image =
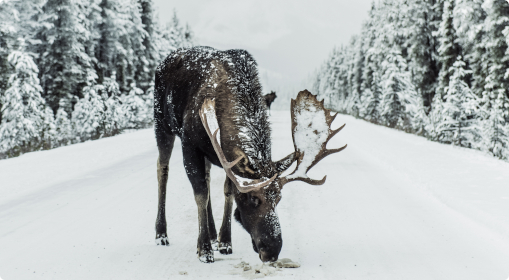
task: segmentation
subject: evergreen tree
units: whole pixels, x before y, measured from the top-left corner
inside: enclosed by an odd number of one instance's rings
[[[482,137],[483,141],[482,146],[483,150],[487,151],[496,157],[501,158],[509,158],[509,131],[507,123],[507,119],[509,119],[509,103],[503,91],[499,91],[497,92],[490,92],[490,95],[485,95],[483,99],[484,105],[482,108],[484,119],[482,122]]]
[[[65,146],[70,144],[73,138],[73,133],[71,123],[69,119],[68,114],[61,106],[57,111],[57,113],[55,117],[55,127],[56,131],[55,144],[57,146]]]
[[[159,57],[156,42],[157,39],[156,28],[154,21],[153,0],[138,0],[141,6],[141,19],[146,35],[143,40],[144,51],[143,58],[143,63],[138,64],[137,77],[137,84],[145,93],[153,82],[156,68],[161,58]]]
[[[423,1],[421,0],[409,0],[402,6],[407,8],[403,12],[403,32],[407,37],[404,45],[407,50],[408,55],[407,59],[410,72],[412,76],[412,80],[416,87],[417,91],[421,94],[423,101],[423,105],[429,109],[436,90],[436,83],[439,72],[437,57],[437,38],[432,34],[436,29],[437,8],[436,1],[430,0]]]
[[[484,44],[488,53],[488,59],[484,61],[483,68],[487,74],[483,95],[489,95],[493,96],[491,92],[496,92],[494,95],[498,97],[498,92],[502,92],[505,97],[509,97],[509,77],[505,78],[505,74],[509,66],[509,61],[508,46],[506,42],[505,37],[502,32],[505,28],[509,26],[509,3],[502,0],[486,0],[482,7],[486,12],[487,16],[484,23],[486,32],[485,40]]]
[[[18,51],[13,51],[8,57],[9,62],[15,69],[8,82],[7,89],[2,97],[2,109],[3,119],[0,125],[0,150],[10,156],[15,156],[35,149],[39,145],[41,128],[44,117],[44,110],[45,104],[44,100],[41,96],[42,89],[39,82],[38,75],[38,69],[31,56],[24,51],[24,46]]]
[[[151,113],[146,105],[146,103],[142,98],[144,91],[136,87],[136,85],[132,85],[131,90],[128,95],[123,95],[121,98],[123,109],[122,109],[125,113],[125,123],[126,128],[142,128],[146,126],[149,121],[149,117]]]
[[[470,147],[475,146],[478,136],[477,118],[476,117],[479,105],[478,98],[474,95],[465,81],[465,77],[471,71],[465,70],[465,64],[459,56],[456,61],[449,70],[450,74],[450,79],[449,84],[444,90],[445,93],[442,113],[443,117],[443,130],[442,141],[448,143],[452,143],[459,146]]]
[[[89,33],[83,24],[83,20],[84,16],[77,1],[67,0],[48,0],[43,7],[43,13],[40,20],[44,23],[36,36],[43,41],[39,49],[40,55],[38,63],[41,68],[41,84],[44,90],[44,96],[48,104],[56,114],[61,99],[67,99],[66,104],[71,104],[72,100],[81,95],[81,88],[84,84],[86,80],[86,74],[91,67],[91,59],[85,51],[84,42],[88,41]],[[69,112],[73,109],[71,108],[64,108]]]
[[[428,121],[426,126],[426,130],[428,138],[433,141],[444,142],[446,141],[446,135],[450,130],[446,114],[444,114],[444,103],[440,95],[435,95],[432,102],[431,107],[432,108],[428,115]]]
[[[451,68],[460,54],[460,50],[457,44],[456,33],[453,24],[453,18],[454,0],[444,0],[443,7],[442,21],[441,22],[437,33],[439,38],[440,45],[438,52],[441,68],[438,80],[439,81],[437,94],[443,97],[445,93],[445,88],[449,86],[450,75],[452,74]]]
[[[486,47],[483,38],[486,36],[484,28],[484,22],[486,17],[486,13],[482,7],[484,0],[456,0],[456,3],[453,14],[454,26],[457,32],[458,40],[460,46],[463,52],[465,61],[467,64],[468,68],[472,70],[472,74],[467,77],[467,82],[470,86],[473,92],[479,97],[481,97],[484,90],[486,75],[483,64],[488,58]]]
[[[57,135],[57,131],[55,123],[55,117],[52,110],[47,106],[44,107],[44,113],[40,128],[41,140],[40,147],[45,150],[47,150],[58,146],[56,142]]]
[[[135,82],[138,78],[138,70],[144,67],[144,65],[149,65],[145,57],[145,51],[144,40],[147,36],[147,34],[143,27],[140,3],[136,0],[131,0],[123,5],[122,13],[126,14],[127,18],[124,28],[128,31],[119,38],[124,51],[117,52],[117,68],[116,72],[117,76],[117,82],[121,91],[122,92],[129,92],[131,84]]]
[[[120,133],[126,126],[126,113],[121,103],[121,94],[118,83],[115,80],[113,76],[112,78],[105,80],[102,96],[105,108],[101,136],[112,136]]]
[[[34,16],[40,10],[41,0],[25,0],[23,1],[0,1],[0,99],[7,88],[9,79],[15,70],[9,62],[8,57],[12,52],[21,48],[29,50],[33,47],[32,45],[39,43],[35,40],[32,40],[34,30],[41,25]],[[2,121],[2,115],[0,111],[0,124]],[[0,100],[0,109],[2,104]]]
[[[182,26],[175,10],[171,21],[167,23],[166,27],[162,31],[159,48],[162,57],[166,57],[168,53],[179,48],[190,47],[194,45],[194,37],[192,32],[188,25]]]
[[[384,124],[390,127],[394,127],[398,126],[401,127],[404,125],[406,105],[404,96],[407,91],[413,90],[409,75],[406,71],[406,63],[398,49],[394,48],[388,55],[382,65],[384,69],[384,73],[382,77],[381,115],[383,120],[383,124]]]
[[[374,72],[373,75],[373,82],[371,87],[373,90],[369,89],[369,88],[364,91],[362,97],[361,102],[363,105],[362,116],[367,120],[374,123],[380,123],[381,121],[380,101],[382,92],[380,85],[380,78],[378,77],[378,73]]]
[[[102,136],[102,132],[105,110],[105,106],[102,98],[98,93],[104,88],[98,84],[84,87],[84,97],[77,102],[73,111],[71,121],[73,129],[73,134],[76,138],[75,142],[79,142],[99,138]]]

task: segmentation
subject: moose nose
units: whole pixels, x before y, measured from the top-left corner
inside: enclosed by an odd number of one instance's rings
[[[269,252],[269,251],[264,248],[260,248],[259,251],[259,256],[263,263],[264,262],[272,262],[277,261],[278,257],[278,254],[273,254]]]

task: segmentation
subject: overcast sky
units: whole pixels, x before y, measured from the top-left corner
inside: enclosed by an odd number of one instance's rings
[[[348,43],[352,35],[360,33],[362,22],[366,19],[372,0],[323,0],[303,1],[223,0],[195,0],[154,0],[155,8],[161,22],[170,21],[174,8],[182,22],[187,22],[193,31],[199,45],[205,45],[220,49],[242,48],[250,52],[258,63],[265,94],[272,89],[281,92],[296,92],[310,86],[307,82],[311,73],[320,66],[327,57],[333,47]]]

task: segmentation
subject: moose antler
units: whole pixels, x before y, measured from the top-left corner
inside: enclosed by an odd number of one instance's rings
[[[232,162],[228,162],[223,152],[220,144],[220,140],[218,140],[219,127],[215,110],[215,101],[207,98],[204,102],[200,110],[199,114],[206,131],[212,143],[214,149],[227,175],[234,183],[239,191],[242,193],[246,193],[263,187],[268,185],[276,178],[277,174],[276,174],[271,178],[267,180],[251,180],[243,178],[233,173],[232,168],[234,166],[243,158],[243,155]],[[211,132],[211,129],[215,129],[214,133]]]
[[[308,177],[306,173],[322,159],[331,154],[339,152],[346,148],[347,145],[337,149],[326,149],[327,142],[340,131],[345,125],[335,130],[329,129],[337,114],[331,116],[331,110],[324,108],[323,99],[320,103],[316,97],[306,90],[300,92],[295,100],[291,99],[292,136],[297,157],[297,167],[291,174],[280,178],[280,187],[289,182],[299,180],[314,185],[321,185],[326,181],[326,176],[321,180],[314,180]]]

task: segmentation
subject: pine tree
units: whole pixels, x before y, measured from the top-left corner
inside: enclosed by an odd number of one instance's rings
[[[73,131],[73,135],[75,135],[77,142],[100,138],[102,134],[104,123],[105,106],[102,97],[98,94],[104,88],[98,84],[84,87],[84,97],[77,102],[73,111],[71,120]]]
[[[367,120],[374,123],[380,123],[381,121],[380,101],[382,92],[380,85],[380,78],[378,77],[378,73],[374,72],[373,75],[373,82],[371,87],[373,90],[369,89],[369,88],[364,91],[362,97],[361,102],[363,105],[362,116]]]
[[[465,81],[465,76],[471,72],[465,69],[465,64],[459,56],[456,61],[450,69],[450,79],[449,84],[444,90],[445,93],[442,113],[444,130],[443,129],[442,141],[448,143],[452,143],[459,146],[470,147],[475,146],[478,136],[478,130],[476,114],[479,106],[479,102],[476,96],[474,95]]]
[[[457,44],[456,32],[453,25],[453,18],[454,0],[444,0],[443,7],[442,21],[441,21],[438,32],[437,32],[440,44],[438,52],[441,68],[438,79],[438,83],[437,94],[443,97],[445,94],[445,88],[449,86],[450,75],[452,74],[451,68],[460,54],[460,50]]]
[[[47,150],[58,146],[56,142],[57,135],[57,131],[55,123],[55,117],[52,110],[47,106],[44,107],[44,113],[40,128],[41,139],[40,148]]]
[[[98,46],[96,51],[98,84],[102,84],[105,80],[112,76],[113,73],[116,73],[117,59],[117,54],[124,51],[123,47],[119,44],[116,43],[120,41],[120,37],[126,33],[124,26],[127,19],[120,12],[120,3],[116,0],[101,0],[99,7],[101,11],[101,22],[98,26],[99,37]]]
[[[42,89],[39,83],[38,74],[38,69],[31,56],[24,51],[24,44],[19,51],[13,51],[8,57],[9,62],[15,69],[9,80],[7,89],[2,97],[2,109],[3,119],[0,125],[0,150],[10,156],[15,156],[35,149],[39,146],[41,125],[44,118],[44,110],[45,104],[44,100],[41,96]]]
[[[509,131],[507,121],[509,118],[509,103],[503,91],[501,90],[497,92],[490,92],[490,95],[486,95],[483,99],[484,103],[482,110],[484,114],[484,119],[482,122],[482,140],[483,138],[482,149],[501,159],[505,158],[509,158]]]
[[[446,142],[446,136],[444,135],[450,131],[446,117],[448,117],[444,113],[444,103],[440,95],[435,95],[432,102],[431,107],[432,108],[428,115],[428,121],[426,126],[427,138],[433,141]]]
[[[407,118],[405,113],[406,109],[406,96],[408,91],[412,91],[414,90],[410,80],[410,76],[406,70],[407,65],[400,52],[395,46],[391,52],[387,54],[386,60],[382,64],[384,72],[382,79],[381,114],[384,124],[390,127],[403,127],[407,124],[403,123]]]
[[[34,31],[40,24],[34,16],[40,8],[41,0],[26,0],[22,1],[0,1],[0,100],[7,87],[10,76],[14,73],[14,69],[9,62],[8,57],[12,52],[22,48],[29,50],[33,48],[32,44],[37,44],[36,40],[32,40]],[[2,121],[2,115],[0,111],[0,124]],[[0,109],[2,104],[0,101]]]
[[[104,115],[103,125],[102,130],[102,136],[112,136],[118,134],[123,131],[126,126],[126,113],[120,99],[121,93],[118,84],[113,77],[112,78],[105,80],[102,96],[105,108]]]
[[[158,54],[157,45],[155,41],[157,40],[156,27],[154,20],[153,1],[151,0],[138,0],[141,6],[141,19],[146,35],[143,40],[144,52],[144,56],[143,54],[144,61],[138,65],[137,76],[137,83],[142,90],[146,92],[154,80],[155,70],[161,59]]]
[[[423,101],[423,105],[429,109],[436,90],[436,83],[439,72],[438,63],[436,59],[437,55],[437,41],[433,33],[436,29],[435,25],[437,16],[436,5],[436,1],[428,0],[424,1],[420,0],[409,0],[402,6],[407,8],[402,13],[403,15],[402,32],[407,35],[404,46],[407,50],[408,55],[407,59],[410,72],[417,91],[421,94]]]
[[[62,107],[57,110],[57,113],[55,117],[55,124],[56,130],[55,145],[57,146],[65,146],[71,144],[73,137],[73,133],[71,123],[67,113]]]
[[[131,0],[122,6],[121,14],[125,14],[127,18],[124,22],[125,26],[123,27],[127,30],[119,39],[123,48],[122,52],[117,50],[116,67],[117,81],[121,92],[129,92],[131,83],[135,83],[138,78],[138,70],[148,63],[145,57],[145,51],[144,40],[147,36],[147,34],[143,27],[141,11],[141,4],[136,0]]]
[[[122,109],[125,113],[125,123],[126,128],[143,128],[147,123],[151,112],[148,109],[145,102],[141,97],[144,93],[141,89],[137,88],[136,85],[132,85],[131,90],[128,95],[123,95],[121,98],[123,109]]]
[[[89,33],[83,24],[83,20],[84,16],[77,1],[65,0],[48,0],[43,7],[43,13],[40,20],[44,23],[39,31],[37,37],[43,42],[39,48],[40,56],[38,63],[41,68],[41,84],[44,90],[44,96],[49,106],[56,112],[60,103],[60,99],[68,99],[67,104],[71,104],[72,100],[81,95],[81,89],[86,80],[86,74],[91,67],[91,59],[85,51],[84,42],[88,41]],[[73,109],[71,108],[64,108],[69,112]]]
[[[352,58],[350,62],[348,77],[349,83],[349,96],[347,101],[348,105],[347,106],[349,113],[357,117],[360,115],[361,107],[362,81],[362,77],[365,57],[363,51],[363,42],[361,38],[353,37],[349,48],[351,51],[351,56]]]
[[[487,15],[486,19],[484,23],[486,32],[485,41],[486,50],[488,51],[488,58],[484,65],[485,73],[487,73],[484,95],[489,94],[492,92],[503,92],[504,96],[509,97],[509,79],[504,76],[509,66],[509,59],[508,46],[506,42],[505,37],[502,32],[505,28],[509,26],[509,3],[502,0],[487,0],[482,7],[486,11]]]

